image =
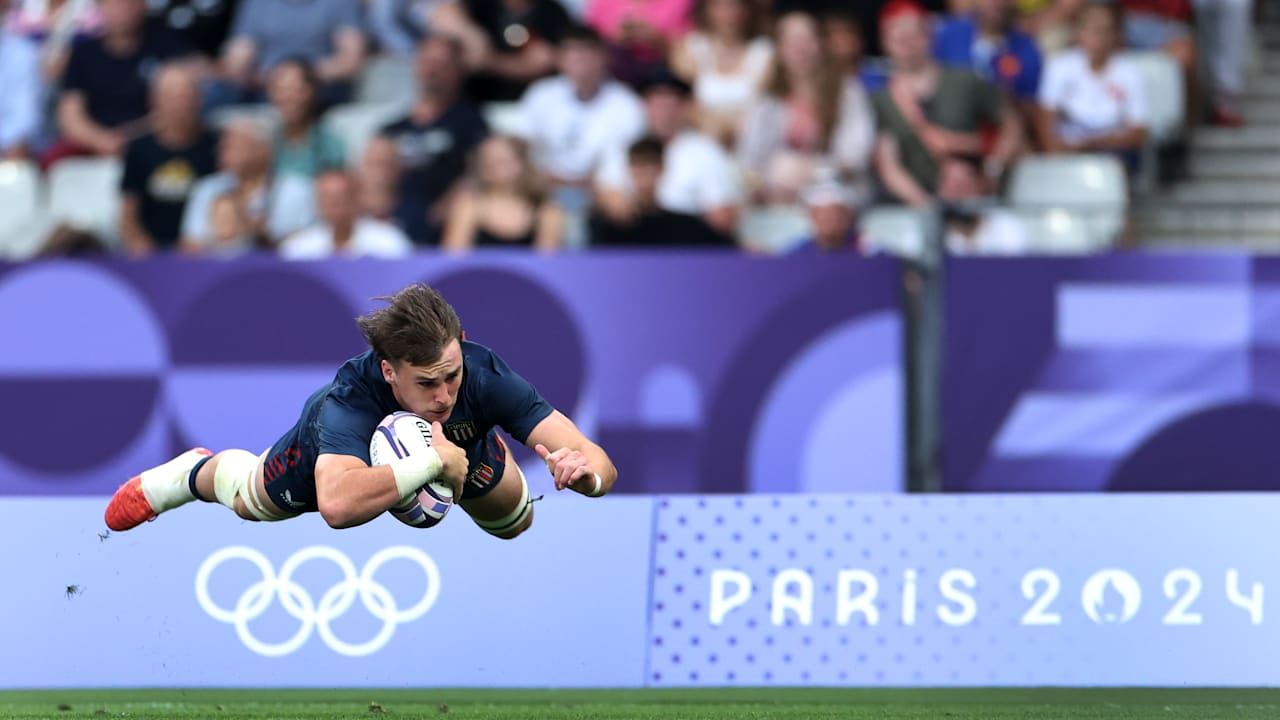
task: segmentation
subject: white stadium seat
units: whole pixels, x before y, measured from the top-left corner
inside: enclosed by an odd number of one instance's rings
[[[1175,60],[1165,53],[1157,51],[1129,51],[1126,56],[1133,60],[1140,69],[1148,113],[1148,133],[1158,143],[1164,143],[1177,138],[1182,132],[1185,122],[1185,88],[1181,69]]]
[[[355,100],[359,103],[399,103],[402,107],[407,105],[415,98],[417,83],[412,58],[402,58],[391,56],[378,56],[367,61],[364,66],[355,91]]]
[[[0,258],[17,260],[26,258],[38,248],[41,239],[34,225],[38,225],[42,202],[41,183],[38,169],[29,161],[0,161]]]
[[[356,103],[332,107],[321,120],[342,139],[348,163],[353,166],[357,164],[366,146],[382,127],[402,117],[407,111],[404,103]]]
[[[279,119],[276,110],[269,104],[238,104],[218,107],[209,112],[208,121],[209,126],[214,130],[221,131],[231,122],[237,119],[244,118],[266,122],[275,126]]]
[[[1008,189],[1008,202],[1015,211],[1046,212],[1056,208],[1078,215],[1088,228],[1090,246],[1099,250],[1113,245],[1124,228],[1128,197],[1127,180],[1124,169],[1117,158],[1109,155],[1078,154],[1074,155],[1026,156],[1015,165]]]
[[[109,246],[118,246],[118,221],[120,205],[120,192],[119,187],[123,165],[117,158],[68,158],[53,165],[48,176],[49,199],[48,216],[51,224],[64,223],[97,234]]]
[[[902,206],[885,205],[866,208],[859,213],[858,226],[863,245],[867,252],[881,252],[908,259],[923,259],[929,230],[929,219],[924,211]]]
[[[1030,241],[1029,252],[1037,254],[1060,255],[1075,255],[1092,253],[1100,249],[1095,243],[1087,224],[1082,217],[1062,208],[1052,208],[1043,211],[1025,210],[1015,211],[1015,215],[1025,224]]]
[[[772,207],[746,210],[739,221],[738,234],[745,246],[755,250],[771,253],[784,253],[792,249],[812,231],[808,215],[802,207]]]
[[[506,103],[498,102],[491,102],[484,106],[483,111],[486,122],[492,134],[521,136],[522,119],[519,104],[515,102]]]

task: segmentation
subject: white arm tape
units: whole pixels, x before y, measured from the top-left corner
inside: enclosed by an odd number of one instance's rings
[[[586,495],[589,497],[599,497],[603,495],[603,482],[601,476],[597,473],[593,473],[594,477],[594,489]]]
[[[434,448],[428,448],[425,453],[403,458],[399,458],[387,464],[392,468],[399,497],[403,500],[414,494],[422,487],[439,477],[443,469],[442,461]]]

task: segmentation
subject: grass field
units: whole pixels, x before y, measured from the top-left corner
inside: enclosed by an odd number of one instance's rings
[[[640,690],[101,690],[0,692],[0,719],[120,717],[154,719],[185,718],[247,719],[430,718],[437,720],[636,720],[861,719],[982,720],[1107,718],[1146,719],[1280,718],[1280,689],[770,689]]]

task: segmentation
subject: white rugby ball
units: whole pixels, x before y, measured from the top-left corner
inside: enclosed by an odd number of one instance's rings
[[[432,425],[421,417],[409,412],[399,411],[386,416],[376,428],[370,441],[370,457],[372,466],[385,465],[395,460],[426,452],[432,445]],[[399,505],[391,509],[392,515],[405,524],[422,528],[434,526],[446,515],[454,500],[452,485],[433,480]]]

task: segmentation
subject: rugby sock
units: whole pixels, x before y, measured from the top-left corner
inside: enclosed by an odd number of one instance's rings
[[[203,458],[193,467],[188,475],[187,482],[192,496],[196,499],[202,502],[215,502],[202,497],[197,489],[197,477],[200,470],[208,461],[212,459],[211,455]]]
[[[191,468],[211,455],[207,449],[199,448],[188,451],[164,464],[141,473],[139,486],[154,512],[158,514],[185,504],[195,499],[188,485]]]

